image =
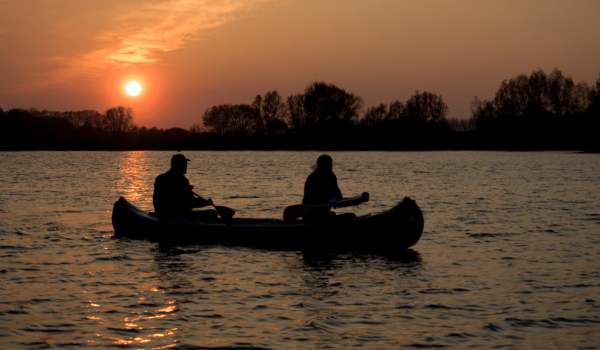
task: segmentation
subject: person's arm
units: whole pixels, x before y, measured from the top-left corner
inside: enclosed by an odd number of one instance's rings
[[[208,206],[214,206],[213,202],[211,198],[205,199],[191,190],[195,187],[194,186],[189,184],[189,181],[183,192],[191,197],[190,201],[191,205],[191,208],[200,208]]]
[[[160,214],[165,214],[169,212],[173,211],[173,207],[174,201],[173,197],[169,190],[168,186],[168,182],[164,176],[158,176],[155,181],[154,185],[153,204],[156,212]]]
[[[305,182],[304,191],[304,196],[302,202],[302,204],[319,204],[314,197],[315,197],[314,192],[314,186],[312,183],[312,178],[310,175]]]
[[[181,207],[183,210],[187,211],[192,209],[202,207],[206,205],[202,202],[204,201],[199,201],[194,194],[193,190],[194,186],[190,184],[187,178],[183,177],[182,179],[178,179],[179,182],[176,186],[177,190],[174,194],[174,198],[176,198],[177,205]]]
[[[334,183],[334,195],[335,199],[339,201],[343,199],[343,197],[341,191],[338,186],[337,179],[337,177],[332,172]]]
[[[195,199],[194,197],[193,208],[200,208],[213,205],[213,202],[211,198],[205,199],[201,197],[196,197]]]

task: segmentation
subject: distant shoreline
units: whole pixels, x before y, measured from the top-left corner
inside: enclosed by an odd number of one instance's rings
[[[375,149],[17,149],[10,150],[0,149],[0,152],[14,153],[19,152],[139,152],[147,152],[151,151],[168,152],[192,152],[196,151],[227,152],[464,152],[466,151],[479,152],[567,152],[575,154],[600,154],[600,151],[575,149],[550,149],[528,150],[502,149],[425,149],[397,150]]]
[[[94,110],[72,111],[39,111],[35,109],[12,109],[5,112],[0,107],[0,150],[271,150],[390,151],[467,150],[537,151],[546,150],[578,151],[588,153],[600,153],[600,77],[592,87],[582,83],[576,84],[556,68],[548,75],[540,69],[529,76],[522,75],[503,81],[493,100],[481,100],[475,97],[471,104],[472,116],[468,119],[447,118],[448,108],[441,95],[417,91],[406,101],[397,101],[368,108],[363,111],[363,99],[332,84],[317,82],[308,85],[303,93],[289,96],[285,101],[276,90],[256,96],[252,104],[222,104],[207,109],[202,117],[202,125],[195,124],[188,130],[180,128],[161,129],[136,126],[132,108],[120,106],[110,108],[103,113]]]

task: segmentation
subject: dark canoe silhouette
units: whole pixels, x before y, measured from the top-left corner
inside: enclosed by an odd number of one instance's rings
[[[142,210],[131,204],[121,196],[113,206],[112,221],[116,237],[125,237],[139,239],[148,239],[161,242],[202,244],[227,244],[290,249],[321,248],[329,250],[366,249],[398,250],[410,247],[417,243],[423,232],[424,222],[422,212],[414,201],[406,197],[391,209],[376,214],[372,214],[325,223],[308,223],[298,220],[287,222],[275,219],[250,219],[238,218],[196,222],[184,219],[161,220],[153,214]]]

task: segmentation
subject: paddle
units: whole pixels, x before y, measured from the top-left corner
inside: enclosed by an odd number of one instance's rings
[[[221,218],[228,219],[232,218],[235,214],[235,210],[232,209],[224,206],[217,206],[213,204],[212,205],[215,209]],[[206,201],[205,199],[196,193],[192,191],[193,194],[197,197]]]
[[[366,191],[360,196],[358,196],[346,199],[340,200],[339,202],[333,201],[323,205],[307,204],[302,204],[289,206],[284,209],[284,213],[283,217],[284,221],[290,221],[307,215],[316,211],[320,209],[324,210],[330,207],[337,208],[352,206],[360,204],[369,200],[369,195]]]

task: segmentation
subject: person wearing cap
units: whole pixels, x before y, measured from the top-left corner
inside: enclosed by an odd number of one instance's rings
[[[166,172],[157,177],[154,184],[153,204],[157,216],[168,218],[185,217],[198,220],[215,219],[219,216],[215,210],[192,211],[193,208],[199,208],[214,205],[211,199],[206,200],[196,195],[192,191],[193,187],[185,176],[189,160],[183,154],[177,153],[171,159],[171,168]]]

